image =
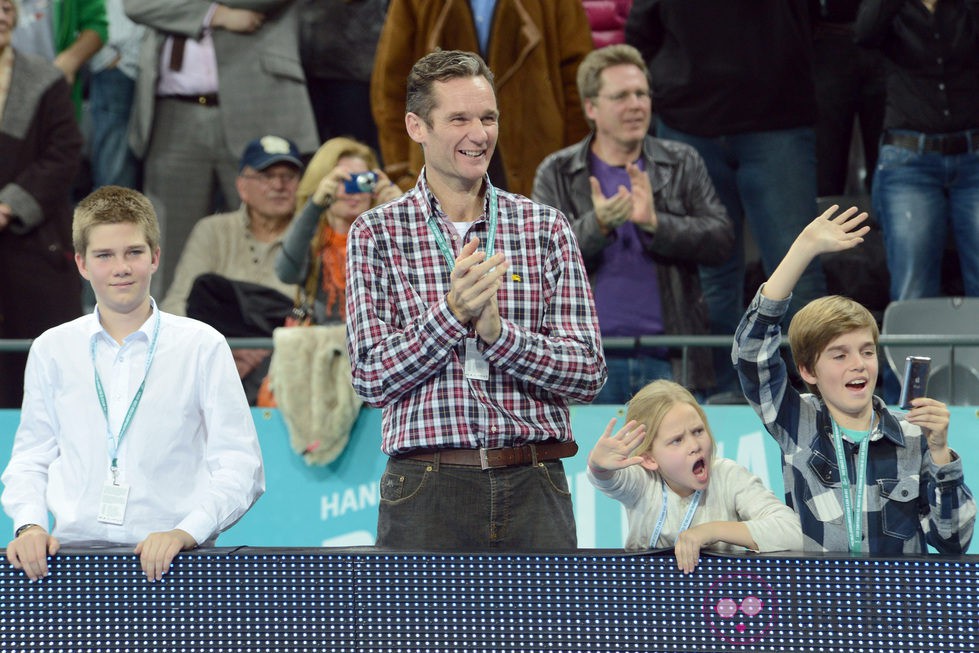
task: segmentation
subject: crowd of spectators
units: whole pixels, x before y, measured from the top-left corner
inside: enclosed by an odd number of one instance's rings
[[[660,0],[249,0],[17,0],[19,20],[11,21],[15,0],[0,0],[0,339],[28,339],[84,311],[68,233],[73,201],[108,183],[140,189],[152,200],[160,220],[165,253],[152,290],[166,310],[183,315],[200,274],[214,274],[277,292],[274,327],[294,308],[305,309],[304,319],[322,324],[343,320],[342,247],[352,218],[414,186],[423,163],[422,148],[405,134],[405,82],[412,63],[433,49],[477,51],[495,74],[496,93],[503,119],[489,174],[495,186],[552,204],[568,215],[587,264],[605,335],[731,334],[756,285],[749,266],[757,258],[766,276],[816,211],[818,196],[870,196],[886,242],[891,289],[881,288],[882,301],[940,294],[949,286],[940,276],[943,253],[959,248],[966,295],[976,291],[972,241],[979,233],[971,175],[979,149],[976,83],[979,52],[974,4],[957,0],[760,0],[756,2]],[[646,84],[619,104],[639,103],[635,117],[623,118],[601,94],[582,98],[578,68],[590,51],[634,45]],[[725,349],[712,358],[697,353],[689,378],[680,379],[676,351],[644,352],[663,362],[630,381],[634,388],[660,376],[685,381],[702,396],[735,389],[735,377]],[[615,221],[605,201],[633,191],[627,169],[635,163],[649,174],[653,228],[642,230],[635,220]],[[636,141],[603,172],[585,149],[624,119],[662,140]],[[656,213],[668,228],[672,215],[708,215],[728,226],[722,237],[656,233]],[[284,173],[242,164],[260,138],[283,144],[299,162]],[[0,352],[0,406],[18,406],[25,354]],[[785,319],[810,299],[838,290],[815,259],[798,284]],[[652,174],[678,157],[704,180],[697,194],[674,200],[668,176]],[[651,303],[638,302],[616,279],[663,289]],[[253,207],[270,189],[282,205],[262,222]],[[347,195],[344,183],[367,171],[376,179],[369,191]],[[630,240],[640,243],[637,272],[623,268]],[[241,374],[262,366],[241,352]],[[611,323],[632,320],[636,308],[648,309],[631,328]],[[682,268],[684,283],[662,285]],[[943,178],[938,170],[950,164],[959,172]],[[675,318],[687,307],[697,320]],[[222,253],[242,260],[218,262]]]

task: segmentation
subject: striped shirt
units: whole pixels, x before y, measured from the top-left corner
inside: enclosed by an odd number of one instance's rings
[[[476,338],[480,352],[490,367],[486,382],[465,377],[464,368],[466,341],[472,330],[459,322],[447,305],[451,272],[426,221],[431,214],[457,257],[465,242],[476,236],[485,244],[488,224],[485,214],[471,224],[464,239],[458,235],[425,183],[423,171],[416,186],[401,198],[360,215],[348,234],[347,301],[348,346],[355,390],[369,406],[383,407],[382,450],[390,456],[420,448],[492,448],[547,440],[572,441],[568,405],[572,402],[590,402],[602,388],[607,375],[593,298],[577,244],[566,220],[557,210],[515,194],[497,191],[499,216],[494,252],[504,253],[511,267],[497,296],[503,332],[491,346]]]

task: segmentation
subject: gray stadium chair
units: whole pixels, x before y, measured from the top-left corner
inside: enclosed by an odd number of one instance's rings
[[[898,378],[903,381],[905,360],[908,355],[927,356],[932,359],[927,391],[927,395],[951,405],[979,405],[979,346],[948,346],[885,345],[883,349],[889,366]],[[942,297],[917,299],[891,302],[884,313],[882,333],[889,335],[979,335],[979,298],[961,297]]]

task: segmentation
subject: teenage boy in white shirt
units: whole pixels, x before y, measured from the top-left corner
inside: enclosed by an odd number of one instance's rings
[[[212,544],[218,535],[238,521],[264,491],[264,472],[256,431],[227,342],[216,330],[197,321],[160,312],[150,294],[150,280],[160,261],[160,232],[156,214],[146,196],[129,189],[107,185],[90,194],[75,210],[73,229],[76,264],[82,276],[91,283],[98,303],[93,313],[47,330],[31,346],[25,377],[25,396],[10,461],[3,475],[2,507],[14,522],[15,536],[5,549],[8,560],[34,581],[48,574],[47,556],[56,554],[60,547],[133,546],[148,580],[160,580],[179,551]],[[54,529],[48,533],[48,512],[54,517]]]

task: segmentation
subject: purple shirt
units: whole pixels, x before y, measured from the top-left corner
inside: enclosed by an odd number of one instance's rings
[[[643,243],[653,237],[631,222],[626,222],[609,235],[609,245],[601,252],[598,265],[593,268],[591,275],[594,297],[601,330],[603,336],[633,336],[662,334],[664,330],[661,299],[658,284],[657,265]],[[609,165],[590,152],[589,162],[592,175],[598,178],[604,197],[615,195],[619,185],[631,190],[631,183],[624,167]],[[636,163],[643,171],[647,165],[641,155]]]

